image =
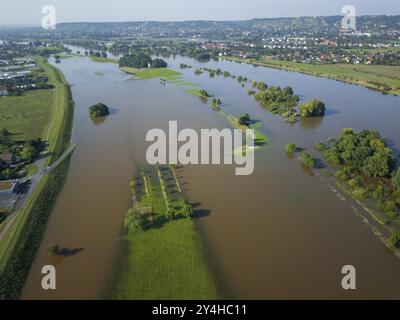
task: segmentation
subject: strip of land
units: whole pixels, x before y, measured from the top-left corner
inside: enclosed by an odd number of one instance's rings
[[[46,225],[48,217],[66,178],[69,161],[69,156],[63,162],[50,173],[43,175],[22,209],[15,212],[11,215],[12,220],[6,233],[0,243],[0,299],[19,299],[20,295],[32,262],[39,247]],[[36,104],[40,105],[42,98],[46,96],[45,100],[51,102],[51,111],[48,107],[48,124],[35,122],[33,118],[28,118],[29,127],[25,128],[21,126],[19,131],[22,136],[26,135],[37,127],[44,129],[41,135],[49,143],[47,155],[46,164],[49,165],[56,161],[70,145],[73,114],[73,104],[70,89],[61,72],[49,64],[46,60],[38,59],[37,63],[46,72],[49,79],[49,83],[53,85],[55,89],[41,90],[35,94],[28,93],[28,97],[36,99],[27,102],[28,105]],[[42,117],[37,118],[43,121]],[[25,97],[16,97],[15,99],[21,98]]]
[[[185,201],[180,189],[180,185],[173,168],[163,167],[157,168],[151,167],[138,171],[133,177],[131,183],[133,202],[132,209],[127,213],[126,224],[128,232],[125,238],[127,242],[128,250],[114,295],[115,299],[215,299],[219,298],[210,270],[204,260],[200,237],[196,229],[194,221],[188,217],[184,218],[181,214],[185,214]],[[175,213],[171,212],[171,208],[176,208]]]
[[[287,70],[331,79],[359,85],[388,94],[392,94],[396,95],[400,94],[400,66],[363,65],[335,64],[309,64],[286,61],[281,61],[264,58],[260,59],[244,59],[233,57],[223,57],[227,60],[274,68]]]
[[[144,79],[142,80],[157,78],[163,78],[168,81],[169,80],[178,80],[176,79],[182,75],[178,72],[167,68],[141,68],[143,69],[128,67],[121,67],[121,70],[126,73],[135,75],[138,79]]]

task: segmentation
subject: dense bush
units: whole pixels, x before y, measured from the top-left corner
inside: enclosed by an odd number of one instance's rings
[[[148,68],[150,64],[151,65],[152,61],[151,57],[143,53],[139,52],[131,55],[126,55],[120,58],[119,62],[119,66],[122,67],[143,68]]]
[[[311,102],[304,104],[299,105],[300,115],[303,117],[313,117],[324,116],[326,108],[324,103],[318,100],[312,100]]]
[[[109,109],[106,105],[102,103],[97,103],[99,104],[94,105],[89,108],[89,113],[91,117],[101,117],[109,115]]]
[[[351,129],[343,129],[333,144],[325,153],[325,158],[328,163],[335,165],[343,165],[349,167],[354,172],[359,172],[368,177],[382,178],[391,176],[394,170],[396,162],[391,149],[387,147],[385,142],[380,136],[378,132],[370,130],[365,130],[357,132]]]
[[[259,102],[261,106],[266,107],[280,106],[291,107],[297,105],[299,100],[298,96],[294,95],[292,88],[288,87],[282,89],[278,87],[271,86],[265,90],[258,92],[255,97],[258,102]],[[261,81],[258,85],[260,86]]]
[[[151,67],[154,68],[165,68],[167,67],[167,63],[164,60],[160,59],[154,59],[151,63]]]

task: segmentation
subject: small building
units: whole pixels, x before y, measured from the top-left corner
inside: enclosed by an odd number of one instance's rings
[[[5,85],[0,85],[0,96],[4,96],[8,95],[8,92],[7,87],[3,86]]]
[[[10,153],[6,153],[4,154],[0,154],[0,161],[6,165],[13,165],[11,164],[15,163],[15,159],[16,160],[14,155]]]

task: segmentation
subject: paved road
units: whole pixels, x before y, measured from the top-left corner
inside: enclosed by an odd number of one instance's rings
[[[38,167],[38,171],[35,174],[25,178],[20,182],[25,183],[29,183],[28,189],[26,192],[18,194],[11,199],[9,199],[11,206],[14,205],[12,212],[8,219],[7,223],[3,229],[0,233],[0,242],[7,233],[15,219],[35,189],[41,178],[46,174],[52,171],[74,151],[76,147],[76,144],[72,144],[50,167],[45,167],[45,158],[41,158],[37,160],[34,164]]]

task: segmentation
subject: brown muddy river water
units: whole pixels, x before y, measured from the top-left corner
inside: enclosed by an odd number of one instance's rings
[[[212,62],[201,64],[191,59],[178,57],[168,61],[171,68],[183,72],[183,79],[197,84],[222,100],[225,112],[238,115],[248,112],[254,118],[263,122],[263,130],[270,138],[268,146],[256,154],[254,175],[241,177],[235,176],[233,166],[186,166],[181,173],[188,198],[206,214],[197,221],[205,243],[207,256],[218,283],[227,298],[260,299],[291,298],[400,298],[400,262],[354,213],[352,206],[362,211],[351,199],[342,200],[333,192],[324,176],[305,170],[297,159],[288,159],[283,147],[291,141],[312,151],[315,141],[335,136],[341,128],[351,127],[355,129],[369,128],[379,130],[397,152],[400,147],[400,97],[387,96],[359,87],[305,75],[229,62]],[[129,80],[130,76],[121,73],[116,65],[96,63],[81,56],[63,60],[59,67],[72,87],[75,106],[73,141],[79,145],[72,157],[67,181],[52,212],[42,243],[32,267],[23,294],[24,299],[89,299],[108,298],[112,278],[118,271],[121,249],[123,216],[130,204],[129,176],[137,163],[145,163],[145,152],[148,145],[145,141],[147,130],[154,128],[167,129],[169,120],[177,120],[179,128],[223,128],[229,126],[224,119],[197,98],[186,93],[184,87],[174,84],[161,85],[158,79],[148,80]],[[210,78],[207,73],[195,77],[193,69],[179,70],[180,63],[218,68],[256,80],[263,80],[271,85],[292,86],[303,102],[317,97],[326,103],[328,111],[324,118],[304,121],[292,126],[261,108],[234,79]],[[47,264],[55,264],[57,272],[57,290],[49,292],[41,289],[41,267]],[[355,265],[357,272],[357,290],[349,292],[341,289],[341,270],[344,265]],[[102,101],[112,108],[112,114],[102,122],[93,123],[88,116],[88,106]],[[83,249],[77,255],[61,259],[48,257],[46,247],[53,242],[72,249]]]

